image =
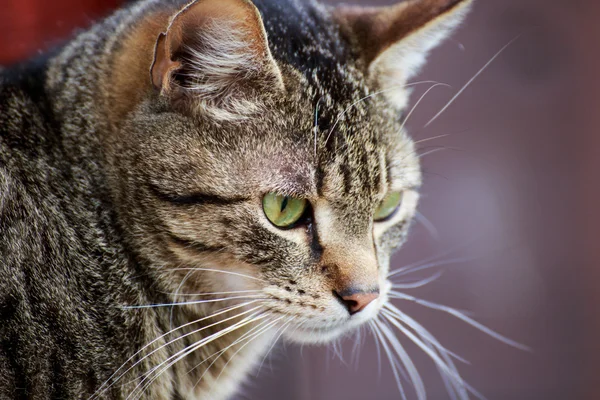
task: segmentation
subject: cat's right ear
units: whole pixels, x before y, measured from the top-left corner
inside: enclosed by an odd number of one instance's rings
[[[400,109],[406,105],[408,92],[403,87],[422,67],[429,52],[451,34],[464,18],[473,0],[405,0],[395,5],[379,7],[338,6],[333,9],[333,17],[340,26],[343,32],[355,46],[359,59],[359,64],[363,65],[369,77],[380,90],[384,90],[385,97],[395,106]]]
[[[172,17],[166,31],[160,34],[157,40],[150,74],[153,86],[163,95],[172,98],[175,105],[193,112],[206,112],[218,119],[242,119],[260,109],[261,103],[269,92],[285,90],[281,72],[270,51],[264,26],[258,9],[248,0],[198,0],[189,4]]]

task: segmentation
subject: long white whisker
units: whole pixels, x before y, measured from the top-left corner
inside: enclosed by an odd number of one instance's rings
[[[207,359],[209,359],[217,354],[218,355],[200,377],[194,386],[194,389],[199,384],[205,375],[219,358],[228,350],[235,345],[245,342],[230,358],[225,364],[216,378],[215,383],[219,380],[222,374],[233,358],[247,345],[274,325],[285,316],[282,316],[274,321],[265,321],[254,327],[247,332],[233,343],[222,350],[214,354]],[[203,363],[195,367],[196,368]]]
[[[437,280],[438,279],[443,275],[443,272],[439,272],[429,277],[416,282],[410,283],[393,284],[391,288],[398,289],[404,289],[402,290],[410,289],[414,289],[422,287]]]
[[[394,319],[387,319],[398,328],[401,332],[415,343],[419,347],[438,365],[444,370],[444,372],[462,384],[466,384],[460,376],[456,372],[451,370],[439,357],[436,353],[429,348],[423,344],[423,342],[407,329],[398,323]]]
[[[439,241],[439,237],[440,239],[439,233],[437,229],[429,219],[424,216],[421,212],[417,211],[416,210],[415,215],[416,219],[423,225],[430,234],[434,240]]]
[[[375,320],[372,325],[374,333],[378,336],[390,363],[394,377],[396,381],[397,387],[400,392],[401,396],[403,400],[407,400],[406,394],[403,387],[400,376],[399,370],[404,371],[397,364],[396,359],[390,349],[381,332],[376,320]]]
[[[285,323],[279,328],[280,332],[276,331],[275,335],[277,335],[275,339],[270,347],[263,357],[260,364],[256,374],[255,376],[259,375],[263,365],[265,361],[274,348],[277,343],[281,337],[289,327],[293,321],[296,317],[290,317],[288,321]]]
[[[155,308],[177,306],[191,305],[222,302],[242,299],[246,300],[257,299],[268,300],[262,295],[248,295],[246,296],[237,296],[217,299],[201,300],[185,302],[170,303],[158,304],[145,305],[131,306],[124,306],[123,309],[140,309]]]
[[[444,134],[440,135],[422,139],[414,142],[413,144],[416,145],[429,141],[435,140],[451,136],[450,134]]]
[[[399,274],[403,272],[408,271],[407,273],[414,271],[419,271],[423,265],[433,264],[433,266],[437,266],[436,262],[437,263],[442,262],[442,263],[447,262],[440,259],[450,255],[470,246],[475,243],[478,239],[477,237],[473,237],[465,242],[458,245],[453,246],[439,254],[428,257],[416,263],[406,265],[402,267],[391,272],[388,276],[389,277]],[[461,260],[470,261],[476,258],[455,258],[452,260]]]
[[[446,111],[465,90],[486,70],[503,52],[517,40],[522,36],[520,35],[513,39],[507,44],[503,47],[482,67],[451,99],[429,122],[425,125],[425,128],[429,126]]]
[[[436,363],[434,363],[439,372],[447,391],[451,398],[456,398],[455,393],[460,393],[461,400],[468,400],[468,395],[464,387],[453,379],[449,380],[447,375],[443,369]],[[451,359],[443,352],[438,352],[447,363],[452,370],[456,370],[455,366]],[[424,341],[424,344],[429,347],[434,351],[437,351],[429,345]],[[389,321],[394,325],[395,325],[395,321]],[[392,318],[388,315],[385,315],[386,318]],[[455,373],[458,375],[458,372]]]
[[[386,308],[382,311],[395,318],[409,327],[425,340],[429,342],[440,352],[448,355],[465,364],[470,364],[468,361],[441,345],[437,339],[419,323],[411,317],[401,311],[390,303],[389,303],[384,306]]]
[[[381,346],[379,338],[375,331],[374,325],[372,321],[370,321],[368,325],[374,338],[376,346],[376,351],[378,363],[378,379],[382,378],[381,377],[381,368],[382,370],[381,361]]]
[[[230,348],[242,342],[256,331],[260,330],[263,327],[270,323],[270,320],[260,322],[255,326],[250,329],[246,332],[240,337],[232,343],[225,348],[218,351],[214,353],[210,356],[206,358],[201,362],[188,371],[188,374],[199,367],[212,358],[216,356],[216,357],[204,371],[195,384],[194,389],[201,382],[205,375],[209,372],[212,367],[223,354],[227,352]]]
[[[424,384],[416,367],[408,354],[400,343],[387,326],[380,322],[379,323],[380,329],[386,337],[405,367],[409,375],[418,399],[425,400],[427,396]]]
[[[256,289],[258,290],[245,290],[225,292],[200,293],[163,293],[165,294],[174,296],[185,297],[209,296],[225,295],[234,294],[258,293],[260,293],[264,291],[260,289]]]
[[[403,88],[427,83],[436,84],[442,84],[435,81],[421,81],[402,85],[399,85],[382,90],[376,92],[366,96],[360,99],[353,103],[349,106],[337,117],[335,122],[333,126],[329,131],[328,135],[325,141],[326,145],[332,134],[344,115],[345,115],[354,107],[360,103],[371,98],[384,93],[396,90]]]
[[[350,364],[353,365],[358,371],[360,355],[360,351],[362,343],[362,332],[363,326],[359,326],[356,330],[356,336],[354,340],[351,356]]]
[[[160,347],[154,351],[146,355],[115,379],[113,379],[119,372],[123,368],[131,361],[145,350],[158,341],[179,330],[192,325],[223,314],[255,303],[257,300],[252,301],[233,306],[228,307],[209,316],[187,323],[169,331],[153,340],[149,343],[145,345],[121,365],[98,389],[88,400],[92,400],[104,391],[110,388],[128,372],[140,363],[146,358],[163,347],[172,343],[172,341]],[[108,387],[104,388],[112,379],[114,381]],[[185,337],[185,335],[177,338],[178,339]]]
[[[399,130],[401,132],[412,115],[420,104],[431,91],[440,86],[444,86],[448,88],[452,87],[451,86],[447,84],[441,83],[437,83],[428,88],[415,104],[407,115],[402,124]]]
[[[175,299],[177,295],[178,296],[180,291],[187,280],[192,274],[194,270],[189,270],[186,274],[178,286],[178,287],[175,292]],[[172,306],[170,312],[170,318],[169,316],[170,326],[169,324],[170,329],[174,329],[173,328],[174,308],[176,307]]]
[[[178,337],[163,345],[146,355],[127,370],[130,370],[145,359],[154,353],[171,344],[184,338],[204,330],[234,319],[246,314],[254,312],[254,313],[233,325],[235,326],[258,315],[261,312],[255,312],[261,308],[261,306],[259,306],[223,320]],[[171,359],[175,358],[188,348],[184,348],[184,349],[169,357],[158,365],[145,373],[146,376],[139,383],[130,394],[128,397],[133,395],[137,389],[146,380],[150,377],[150,375]],[[157,378],[155,377],[146,385],[145,385],[140,394],[153,382]],[[203,339],[203,340],[207,340],[215,335],[215,334]],[[136,379],[128,383],[136,382]],[[127,371],[118,378],[120,379]],[[224,332],[222,330],[216,333]],[[202,342],[201,339],[198,343]]]
[[[231,271],[227,271],[215,269],[203,268],[196,267],[192,268],[176,268],[166,269],[169,271],[190,271],[188,270],[196,271],[213,272],[227,274],[241,277],[258,281],[265,283],[269,283],[266,280],[258,278],[248,275]]]
[[[420,265],[414,264],[400,268],[392,272],[388,275],[388,279],[394,276],[401,276],[420,271],[427,269],[433,268],[446,265],[462,263],[472,261],[477,259],[477,257],[469,256],[471,257],[463,257],[444,260],[432,262]]]
[[[410,301],[420,305],[447,313],[463,321],[484,333],[512,347],[526,351],[532,351],[529,347],[507,338],[476,321],[463,313],[453,308],[421,299],[396,291],[390,291],[390,297]]]
[[[141,387],[139,396],[149,387],[153,384],[152,383],[173,365],[190,354],[196,351],[207,344],[223,336],[247,325],[264,319],[266,316],[256,313],[247,317],[233,325],[213,334],[191,346],[183,349],[171,356],[147,373],[145,377],[141,380],[128,397],[128,399]],[[168,364],[157,373],[148,381],[151,375],[165,364]],[[145,380],[148,383],[144,384]]]
[[[244,344],[238,349],[226,363],[220,372],[216,379],[217,382],[229,364],[238,353],[250,343],[261,335],[265,332],[272,328],[275,324],[286,317],[282,316],[277,319],[271,322],[264,327],[259,331],[254,333],[251,337],[246,339]]]
[[[451,150],[456,151],[460,150],[460,149],[448,147],[440,147],[433,149],[420,154],[418,154],[419,159],[421,159],[429,155],[437,153],[443,151]]]
[[[423,343],[423,341],[417,337],[409,330],[396,321],[398,320],[388,318],[389,321],[431,358],[438,367],[442,369],[447,376],[450,377],[462,386],[466,388],[477,397],[483,400],[483,396],[465,382],[455,369],[450,368],[438,355],[432,348]]]
[[[333,352],[334,350],[334,355],[341,361],[343,365],[348,366],[347,362],[344,360],[341,347],[341,343],[339,339],[336,339],[332,344]]]
[[[386,303],[385,308],[391,314],[386,316],[388,318],[396,318],[400,322],[405,324],[415,331],[423,340],[429,343],[434,351],[437,351],[449,367],[459,375],[458,371],[451,357],[455,357],[462,362],[467,363],[467,362],[442,346],[439,342],[431,333],[415,320],[401,311],[390,303]],[[453,380],[449,381],[448,378],[442,369],[437,364],[436,366],[444,382],[445,387],[452,398],[455,398],[455,392],[462,399],[468,399],[468,395],[465,387],[459,383]]]

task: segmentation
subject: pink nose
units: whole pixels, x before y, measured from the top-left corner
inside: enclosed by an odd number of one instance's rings
[[[379,296],[378,290],[377,292],[371,292],[367,293],[363,292],[349,291],[350,292],[335,293],[346,307],[351,315],[359,312],[363,310],[372,302],[377,299]]]

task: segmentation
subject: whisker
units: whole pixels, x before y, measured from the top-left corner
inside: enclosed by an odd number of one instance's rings
[[[247,325],[264,319],[266,316],[259,313],[255,313],[234,324],[199,341],[193,345],[179,351],[162,362],[147,373],[145,377],[141,380],[128,397],[128,400],[141,386],[139,397],[149,387],[150,387],[155,380],[177,362],[211,342],[223,336]],[[148,381],[151,375],[165,364],[168,364],[157,373]]]
[[[381,361],[381,345],[379,341],[379,337],[377,335],[374,330],[373,323],[372,321],[369,321],[368,325],[374,338],[376,346],[376,352],[378,363],[378,382],[381,378],[381,368],[382,370]]]
[[[421,136],[422,133],[426,131],[426,128],[421,128],[421,129],[413,131],[412,133],[412,137],[415,145],[434,140],[440,139],[440,138],[453,136],[461,134],[466,133],[472,130],[471,128],[467,128],[461,129],[457,131],[446,134],[441,135],[428,138],[421,139],[417,141],[416,139]]]
[[[265,283],[269,283],[266,280],[255,277],[248,275],[236,272],[205,268],[193,267],[195,268],[176,268],[166,269],[164,270],[171,271],[187,271],[191,270],[194,271],[215,272],[232,275],[250,279],[258,281]]]
[[[426,138],[413,142],[414,145],[417,145],[422,143],[447,137],[451,136],[451,134],[443,134],[437,136]]]
[[[405,324],[421,337],[427,346],[431,346],[433,351],[437,351],[449,367],[459,375],[451,356],[462,362],[468,364],[468,362],[447,349],[439,343],[439,342],[431,333],[415,320],[401,311],[389,302],[384,306],[391,315],[386,315],[387,318],[396,318],[400,322]],[[452,398],[455,398],[454,394],[456,393],[462,399],[468,399],[468,395],[464,386],[461,385],[453,380],[449,382],[448,378],[442,369],[436,365],[436,367],[440,373],[448,392]]]
[[[134,364],[115,379],[113,379],[128,363],[149,347],[158,341],[179,330],[200,322],[249,305],[255,303],[257,300],[225,308],[211,315],[182,325],[158,337],[144,346],[122,364],[98,389],[90,398],[89,400],[93,399],[106,390],[108,390],[128,372],[144,360],[144,359],[153,354],[157,351],[174,342],[172,341],[159,347],[159,348],[148,354]],[[104,388],[112,379],[113,381],[108,387]],[[176,341],[182,338],[186,336],[179,336]],[[246,313],[242,313],[237,316],[243,315]]]
[[[270,347],[263,357],[260,364],[257,372],[255,376],[259,375],[263,365],[269,354],[270,354],[281,337],[289,327],[293,321],[297,317],[291,316],[287,322],[283,324],[281,328],[275,333],[277,335],[275,339]],[[278,336],[277,332],[279,332]]]
[[[422,102],[429,93],[437,87],[443,86],[449,88],[451,88],[451,86],[447,84],[443,83],[437,83],[428,88],[415,104],[407,115],[402,124],[399,130],[401,133],[404,128],[406,124],[421,102]]]
[[[402,312],[396,307],[390,303],[389,303],[384,306],[386,308],[382,311],[395,318],[400,322],[405,324],[425,340],[429,342],[441,353],[448,355],[465,364],[470,364],[468,361],[448,349],[439,343],[439,341],[422,325],[413,318]]]
[[[421,159],[429,155],[434,154],[438,152],[450,150],[451,151],[461,151],[461,149],[449,147],[438,147],[433,149],[417,155]]]
[[[326,145],[335,129],[341,120],[341,118],[347,114],[352,108],[364,101],[381,94],[392,91],[407,87],[414,86],[427,83],[434,84],[441,84],[440,82],[432,81],[420,81],[407,84],[399,85],[382,90],[376,92],[362,98],[353,103],[349,106],[337,117],[335,122],[333,126],[329,131],[329,133],[325,141],[325,145]]]
[[[212,367],[224,353],[232,347],[242,342],[256,331],[260,329],[270,323],[270,320],[260,322],[255,326],[250,329],[246,332],[239,338],[225,348],[218,351],[209,356],[189,370],[188,374],[199,367],[212,358],[216,356],[216,357],[204,371],[195,384],[194,389],[201,382],[205,375],[209,372]]]
[[[440,262],[444,262],[442,258],[450,255],[457,252],[462,249],[465,249],[472,245],[476,243],[479,238],[480,237],[474,236],[473,237],[461,244],[455,245],[444,251],[439,254],[428,257],[416,263],[406,265],[394,271],[388,276],[392,276],[405,271],[409,271],[414,268],[418,268],[422,267],[425,263],[430,264],[434,264]],[[460,260],[465,258],[453,258],[456,260]],[[471,258],[465,260],[467,261],[471,261]],[[416,269],[417,271],[421,269]]]
[[[379,323],[380,329],[386,337],[405,367],[410,377],[411,382],[419,400],[426,400],[426,392],[424,384],[420,375],[416,367],[407,353],[397,338],[387,326],[380,322]]]
[[[464,91],[485,71],[503,52],[517,40],[522,36],[518,35],[507,44],[503,47],[482,67],[450,100],[425,126],[423,127],[428,127],[447,110]]]
[[[512,340],[503,336],[480,323],[469,317],[463,313],[453,308],[421,299],[396,291],[390,291],[390,297],[410,301],[420,305],[447,313],[465,322],[473,327],[503,343],[515,348],[526,351],[532,351],[529,347]]]
[[[192,305],[210,303],[214,303],[242,299],[246,299],[269,300],[262,295],[250,295],[248,296],[237,296],[225,298],[204,300],[191,301],[187,302],[168,303],[160,304],[145,305],[131,306],[127,306],[121,307],[124,309],[139,309],[156,308],[176,306]]]
[[[194,388],[200,383],[205,375],[219,358],[228,350],[235,345],[245,342],[230,358],[225,364],[216,378],[215,383],[219,380],[222,374],[231,361],[244,347],[270,328],[285,316],[282,316],[274,321],[264,321],[251,329],[230,345],[224,349],[212,355],[201,363],[197,365],[194,369],[198,367],[206,361],[218,354],[217,358],[207,367],[194,386]]]
[[[378,336],[390,363],[395,380],[399,391],[403,400],[407,400],[406,394],[403,387],[399,372],[400,370],[405,377],[404,369],[398,365],[396,359],[390,349],[381,332],[381,328],[378,320],[374,320],[372,325],[374,333]]]
[[[264,333],[270,329],[278,322],[286,316],[282,316],[277,319],[271,322],[260,330],[259,332],[254,333],[252,337],[246,339],[245,343],[238,349],[226,363],[220,372],[215,381],[218,381],[228,365],[238,353],[250,343]]]
[[[387,277],[390,278],[396,276],[401,276],[424,270],[433,268],[452,264],[456,264],[473,261],[477,259],[477,257],[472,257],[468,257],[454,258],[446,260],[431,262],[421,265],[413,264],[403,267],[391,272]]]
[[[263,292],[262,290],[258,289],[256,290],[245,290],[226,292],[201,293],[173,293],[163,292],[163,294],[174,296],[187,297],[206,296],[227,295],[231,294],[254,293],[259,293]]]
[[[255,311],[261,308],[261,305],[252,309],[212,324],[178,337],[163,345],[146,355],[127,370],[130,370],[145,359],[151,355],[173,343],[187,337],[207,329],[239,317],[248,313],[255,312],[255,313],[247,317],[232,326],[235,326],[260,314]],[[149,371],[145,373],[146,377],[142,379],[142,380],[130,394],[130,397],[142,383],[154,372],[167,362],[176,357],[188,348],[184,348],[184,349],[169,357],[158,365],[154,367]],[[158,376],[155,376],[142,390],[140,394],[155,381]],[[197,344],[212,337],[221,332],[223,332],[223,330],[201,340]],[[128,383],[132,383],[139,379],[138,378]],[[162,374],[165,371],[161,371],[158,375]],[[127,371],[118,378],[120,379]],[[175,363],[168,365],[169,367]],[[229,329],[230,327],[224,329]],[[218,335],[215,339],[219,337]],[[207,342],[213,341],[211,340]]]
[[[417,108],[420,104],[431,91],[437,87],[442,86],[444,86],[449,88],[452,86],[442,83],[436,83],[426,90],[424,93],[418,100],[411,109],[407,116],[404,119],[398,131],[402,133],[406,125]],[[410,155],[415,154],[414,150]]]
[[[410,331],[400,324],[394,319],[387,319],[389,321],[431,358],[437,366],[443,370],[447,375],[464,387],[480,399],[485,399],[479,393],[464,381],[457,371],[451,368],[440,358],[436,352],[426,345]]]
[[[422,287],[437,280],[438,279],[443,275],[443,272],[439,272],[429,277],[413,283],[392,284],[392,288],[397,289],[404,289],[402,290],[410,289],[414,289]]]
[[[341,361],[343,365],[347,367],[348,365],[346,361],[344,360],[342,352],[341,343],[340,339],[336,339],[332,344],[333,352],[334,350],[334,355]]]
[[[189,270],[181,281],[174,295],[178,296],[180,291],[183,287],[184,284],[187,280],[192,274],[194,270]],[[170,311],[169,324],[170,329],[174,329],[173,328],[174,308],[176,307],[172,306]]]
[[[415,211],[415,216],[418,221],[423,225],[430,234],[435,241],[439,241],[440,236],[438,231],[430,220],[425,217],[421,212],[417,211]]]
[[[356,330],[355,337],[354,341],[351,355],[350,364],[354,366],[357,371],[359,367],[360,354],[360,350],[362,347],[362,332],[363,326],[359,326]]]
[[[460,376],[454,364],[445,352],[430,346],[434,343],[439,344],[434,338],[434,341],[429,343],[422,343],[434,352],[438,352],[448,366],[440,366],[434,359],[434,363],[440,374],[449,395],[453,398],[455,398],[455,394],[458,394],[461,400],[468,400],[469,397],[462,382],[458,382],[455,378],[450,380],[446,370],[447,369],[454,371],[455,375]],[[427,331],[420,325],[416,323],[415,331],[421,336]],[[395,316],[386,314],[385,318],[396,327],[397,323],[392,318]],[[440,345],[440,349],[445,349]],[[402,322],[399,319],[398,322]]]

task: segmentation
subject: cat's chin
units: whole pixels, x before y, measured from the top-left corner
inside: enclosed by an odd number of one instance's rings
[[[345,325],[337,327],[320,329],[316,328],[312,329],[303,329],[299,328],[294,331],[289,333],[286,335],[288,340],[301,344],[323,344],[328,343],[345,335],[353,331],[353,329]]]
[[[342,337],[353,333],[361,326],[370,321],[376,318],[382,305],[380,304],[372,304],[368,310],[365,310],[363,314],[359,314],[349,319],[345,322],[331,326],[303,326],[289,329],[289,332],[286,332],[286,338],[291,341],[301,344],[326,344]]]

